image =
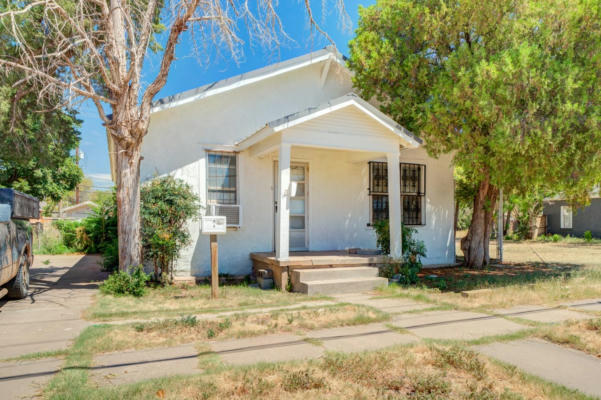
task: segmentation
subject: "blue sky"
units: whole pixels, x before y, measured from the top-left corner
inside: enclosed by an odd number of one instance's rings
[[[216,81],[243,73],[272,63],[291,58],[322,48],[330,43],[324,37],[315,32],[312,34],[304,8],[304,1],[296,0],[281,0],[278,10],[285,32],[291,39],[274,49],[264,49],[257,43],[249,43],[247,34],[241,30],[238,34],[245,43],[241,46],[242,56],[236,61],[224,51],[220,58],[210,60],[207,64],[201,63],[197,57],[191,55],[190,42],[184,36],[176,51],[177,58],[172,64],[167,83],[155,99],[171,95]],[[110,171],[105,130],[102,125],[96,111],[91,102],[86,102],[79,108],[80,118],[84,121],[81,129],[82,138],[80,147],[84,157],[80,164],[85,174],[92,179],[96,188],[107,188],[111,186]],[[340,18],[333,10],[324,14],[321,8],[322,1],[314,0],[313,9],[314,14],[321,27],[327,32],[343,54],[348,55],[348,41],[353,37],[357,22],[359,5],[366,6],[372,4],[375,0],[345,0],[345,5],[352,24],[350,29],[343,29]],[[146,81],[153,79],[160,62],[160,54],[148,56],[143,72]]]

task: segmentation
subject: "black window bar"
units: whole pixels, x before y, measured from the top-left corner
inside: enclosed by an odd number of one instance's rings
[[[423,164],[405,163],[400,163],[401,192],[402,214],[403,224],[408,225],[422,225],[424,220],[423,209],[425,196],[426,178],[426,166]],[[371,222],[387,219],[389,214],[388,207],[388,171],[386,162],[374,162],[369,162],[369,193],[371,197]]]
[[[369,195],[377,194],[388,195],[388,174],[387,163],[383,162],[369,162],[370,171],[369,178],[370,179],[369,186]]]

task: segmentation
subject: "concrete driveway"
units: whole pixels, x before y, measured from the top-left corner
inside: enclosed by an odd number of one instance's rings
[[[31,279],[29,296],[22,300],[0,300],[0,359],[12,358],[30,353],[58,350],[67,348],[72,340],[89,324],[81,318],[82,311],[89,306],[98,287],[98,283],[106,278],[106,273],[101,271],[101,257],[97,256],[67,255],[55,256],[37,255],[31,270]]]

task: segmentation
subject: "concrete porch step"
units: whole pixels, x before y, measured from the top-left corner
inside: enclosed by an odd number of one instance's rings
[[[310,295],[322,295],[346,293],[356,293],[375,289],[380,286],[388,284],[388,279],[380,277],[353,277],[351,278],[318,280],[304,281],[300,281],[298,285],[298,291]]]
[[[374,267],[332,267],[330,268],[302,269],[297,269],[293,270],[294,277],[296,282],[340,279],[363,278],[378,277],[378,268]]]

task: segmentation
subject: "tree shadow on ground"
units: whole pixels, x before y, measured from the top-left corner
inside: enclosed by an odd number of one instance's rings
[[[568,264],[529,262],[530,263],[500,264],[488,266],[481,269],[467,268],[462,266],[430,269],[422,269],[419,275],[420,284],[432,288],[437,288],[444,292],[459,292],[487,288],[491,288],[515,285],[528,285],[556,279],[568,280],[586,267],[575,264]]]
[[[27,301],[32,303],[36,303],[36,297],[54,289],[70,290],[97,289],[100,283],[108,277],[108,273],[102,269],[102,257],[98,255],[87,255],[82,257],[73,265],[57,265],[35,266],[30,269],[30,285],[27,298],[20,300],[12,300],[7,297],[0,298],[0,310],[8,301]],[[52,278],[57,274],[62,274],[56,279]]]

